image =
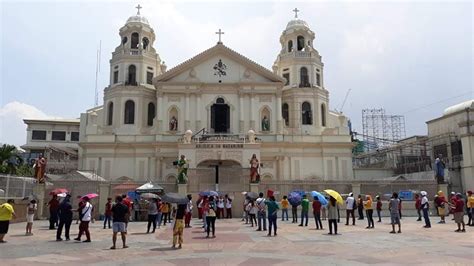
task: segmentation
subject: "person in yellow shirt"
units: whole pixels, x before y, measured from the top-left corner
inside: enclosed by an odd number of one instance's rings
[[[283,222],[286,214],[286,220],[288,221],[289,217],[288,219],[288,212],[289,202],[286,195],[284,196],[283,197],[283,198],[280,203],[281,203],[282,215],[282,219],[281,219]]]
[[[8,233],[9,225],[11,219],[16,217],[15,214],[14,209],[12,205],[14,204],[14,199],[10,199],[5,203],[1,205],[0,206],[0,243],[6,243],[6,241],[4,241],[4,236]]]
[[[366,229],[372,229],[374,228],[373,211],[372,202],[373,204],[372,198],[370,195],[366,195],[366,200],[362,203],[364,203],[364,209],[366,210],[366,214],[368,222],[368,227],[367,225]]]
[[[467,225],[470,226],[474,226],[474,196],[472,191],[467,191],[467,199],[466,203],[468,218],[469,219]]]

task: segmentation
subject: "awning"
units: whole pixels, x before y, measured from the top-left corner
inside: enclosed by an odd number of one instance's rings
[[[137,188],[136,189],[135,191],[138,193],[162,193],[164,190],[164,188],[156,184],[154,184],[150,182],[148,182]]]

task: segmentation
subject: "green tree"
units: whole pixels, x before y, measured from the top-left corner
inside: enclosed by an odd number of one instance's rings
[[[2,173],[11,174],[15,174],[16,172],[17,166],[22,164],[23,161],[21,157],[19,156],[17,148],[14,145],[4,144],[0,147],[0,172]]]

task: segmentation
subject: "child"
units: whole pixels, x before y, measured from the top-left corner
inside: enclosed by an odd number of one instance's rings
[[[381,219],[382,203],[382,202],[379,195],[376,196],[377,204],[376,202],[376,207],[378,218],[378,222],[382,222]]]
[[[37,207],[36,200],[32,199],[34,200],[31,200],[27,207],[27,219],[26,230],[26,234],[24,235],[33,235],[32,230],[33,223],[35,214],[37,210]]]
[[[280,220],[284,221],[284,218],[286,214],[286,219],[288,222],[288,212],[289,202],[286,195],[285,195],[281,201],[282,213],[282,219]]]

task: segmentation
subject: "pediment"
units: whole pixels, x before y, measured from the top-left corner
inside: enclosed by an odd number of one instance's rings
[[[215,46],[203,52],[162,74],[154,79],[154,84],[195,82],[204,83],[284,83],[284,79],[233,50],[219,43]]]

